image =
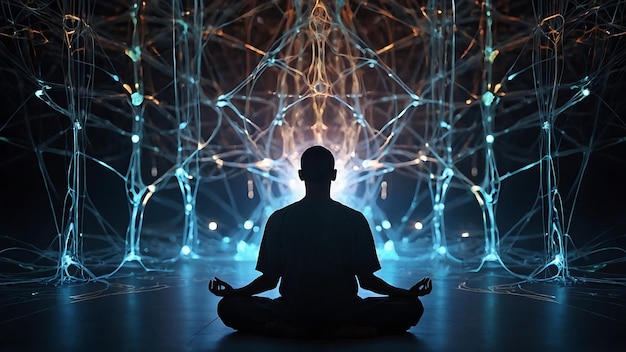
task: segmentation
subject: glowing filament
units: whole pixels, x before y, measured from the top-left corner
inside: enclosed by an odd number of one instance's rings
[[[249,199],[253,199],[254,197],[254,184],[252,179],[248,179],[247,184],[247,188],[248,190],[247,195]]]
[[[387,181],[383,181],[381,184],[381,191],[380,196],[383,200],[387,199]]]

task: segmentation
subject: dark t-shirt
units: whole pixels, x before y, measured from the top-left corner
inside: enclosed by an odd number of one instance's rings
[[[281,277],[280,292],[285,304],[285,312],[291,320],[323,318],[334,319],[345,318],[354,313],[358,288],[355,275],[372,273],[380,269],[372,235],[367,221],[361,213],[333,200],[311,200],[303,199],[273,213],[267,222],[261,245],[256,270],[273,277]]]

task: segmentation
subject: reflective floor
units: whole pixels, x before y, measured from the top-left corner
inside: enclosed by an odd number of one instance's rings
[[[236,262],[228,260],[197,260],[178,264],[172,272],[146,272],[137,268],[124,268],[124,277],[109,280],[109,284],[92,283],[58,287],[36,284],[5,286],[0,291],[0,351],[306,351],[584,351],[626,351],[626,287],[605,284],[573,284],[565,286],[555,283],[513,284],[516,280],[499,268],[485,268],[479,273],[470,273],[440,264],[423,269],[423,263],[412,261],[383,261],[380,276],[401,287],[408,287],[425,275],[431,276],[435,284],[432,294],[423,298],[425,313],[420,323],[404,335],[361,340],[314,341],[300,340],[281,340],[238,333],[224,326],[215,313],[218,299],[205,290],[208,280],[217,275],[237,286],[243,285],[256,276],[253,262]],[[268,293],[269,298],[278,296],[275,290]],[[363,291],[362,296],[372,295]]]

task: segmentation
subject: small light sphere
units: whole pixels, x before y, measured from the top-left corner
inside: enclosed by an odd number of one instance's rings
[[[191,252],[191,248],[187,245],[186,245],[181,248],[181,254],[185,256],[189,255]]]
[[[230,237],[226,236],[222,238],[222,243],[227,244],[229,244],[231,241]]]
[[[249,230],[251,230],[254,226],[254,222],[251,220],[249,219],[245,221],[243,225],[244,229]]]
[[[469,232],[463,232],[462,234],[461,232],[461,237],[466,238],[470,237],[470,236]]]
[[[416,230],[420,230],[423,229],[423,225],[420,221],[416,221],[414,226]]]
[[[390,229],[391,227],[391,223],[387,220],[383,220],[381,224],[383,229]]]
[[[437,248],[437,252],[442,255],[446,254],[447,250],[445,246],[439,246],[441,247]]]
[[[242,240],[237,243],[237,251],[238,253],[242,253],[245,252],[248,247],[248,244],[244,241]]]
[[[139,135],[135,134],[134,133],[131,137],[131,142],[133,143],[137,143],[141,140],[140,139]]]
[[[131,101],[134,106],[139,106],[143,103],[144,99],[144,97],[141,93],[137,92],[135,92],[131,94]]]
[[[490,134],[485,137],[486,142],[490,144],[494,142],[494,136]]]
[[[394,250],[394,244],[392,240],[389,240],[385,242],[384,247],[383,247],[385,251],[389,251],[387,252]]]
[[[218,226],[217,222],[213,221],[212,221],[210,222],[209,222],[208,226],[209,230],[213,231],[217,230]]]

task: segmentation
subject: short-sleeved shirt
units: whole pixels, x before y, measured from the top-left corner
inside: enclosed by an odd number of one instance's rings
[[[281,278],[280,293],[286,304],[287,315],[294,320],[316,317],[325,317],[333,319],[351,316],[358,300],[356,275],[372,273],[380,269],[370,228],[364,216],[359,212],[333,200],[315,200],[303,199],[273,213],[267,221],[261,245],[256,269],[266,275]]]

